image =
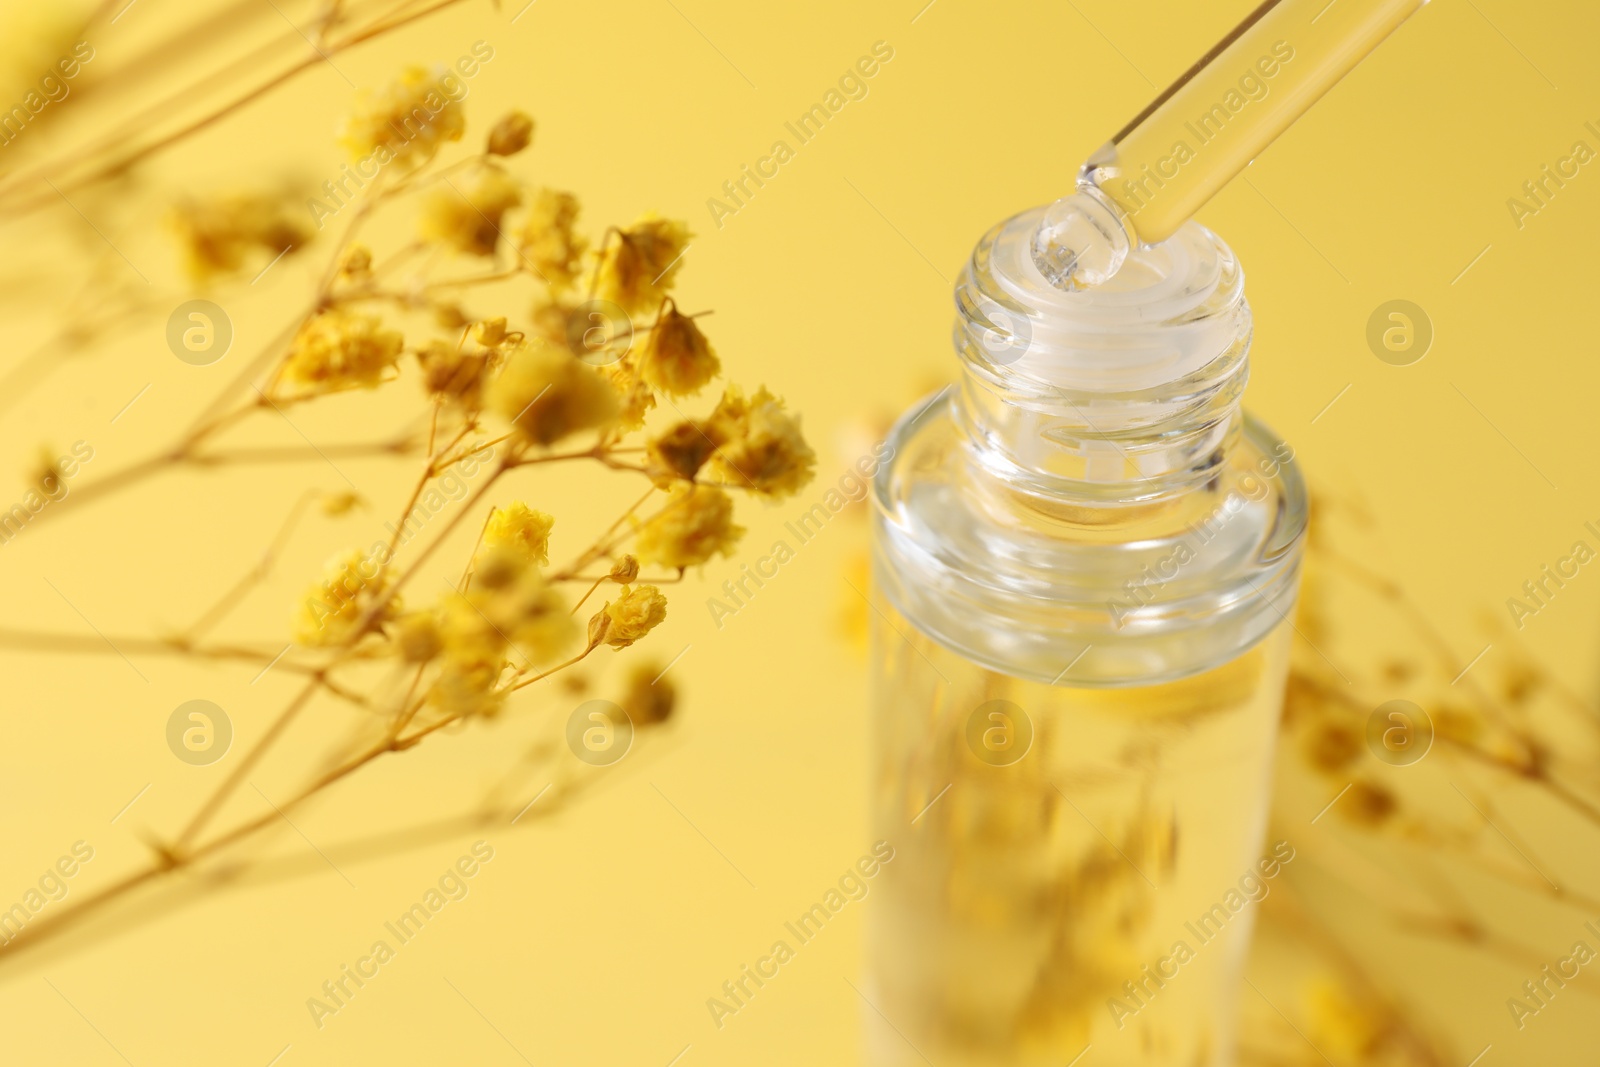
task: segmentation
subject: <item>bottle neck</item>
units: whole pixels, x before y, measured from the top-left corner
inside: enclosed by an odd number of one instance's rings
[[[1029,246],[1038,210],[1002,223],[983,238],[956,286],[957,318],[953,339],[965,373],[953,410],[979,477],[1013,498],[1047,513],[1113,511],[1177,499],[1213,482],[1240,438],[1251,326],[1241,270],[1231,251],[1210,233],[1193,224],[1159,246],[1135,249],[1115,279],[1100,288],[1066,293],[1048,284],[1031,261]]]
[[[1091,289],[1067,293],[1050,286],[1033,263],[1028,247],[1044,208],[1008,220],[984,237],[958,284],[955,342],[965,373],[958,395],[933,397],[907,414],[887,437],[890,457],[874,480],[874,575],[878,588],[906,620],[944,646],[990,670],[1059,686],[1138,686],[1187,677],[1229,661],[1260,642],[1292,613],[1307,508],[1304,485],[1289,447],[1239,410],[1249,364],[1250,320],[1239,266],[1224,244],[1192,222],[1162,244],[1134,249],[1114,280]]]

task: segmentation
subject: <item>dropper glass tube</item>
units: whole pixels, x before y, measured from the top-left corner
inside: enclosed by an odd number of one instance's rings
[[[1087,161],[1079,174],[1077,191],[1051,205],[1033,242],[1033,258],[1045,277],[1061,289],[1101,284],[1118,271],[1131,248],[1165,240],[1428,0],[1267,0]]]

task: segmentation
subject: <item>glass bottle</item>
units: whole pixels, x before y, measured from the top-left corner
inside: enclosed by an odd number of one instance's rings
[[[875,881],[868,937],[868,1061],[877,1067],[933,1063],[939,1067],[1064,1066],[1093,1046],[1092,1066],[1218,1067],[1232,1063],[1232,1020],[1254,909],[1293,843],[1263,852],[1272,750],[1285,679],[1307,499],[1291,449],[1241,410],[1252,324],[1237,259],[1215,235],[1190,222],[1161,244],[1133,249],[1117,276],[1098,288],[1067,292],[1049,285],[1029,250],[1046,208],[1037,208],[996,226],[977,246],[956,287],[955,347],[964,367],[961,383],[915,406],[896,426],[874,488],[874,750],[871,785],[875,834],[896,850]]]

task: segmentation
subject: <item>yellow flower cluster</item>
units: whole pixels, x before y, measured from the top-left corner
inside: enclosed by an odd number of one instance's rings
[[[511,156],[519,153],[531,144],[535,128],[534,120],[521,110],[514,110],[506,115],[492,127],[487,142],[487,152],[492,155],[503,156]]]
[[[604,639],[607,644],[619,650],[630,646],[647,634],[666,617],[667,600],[655,585],[642,585],[634,588],[624,585],[618,600],[608,603],[604,610],[609,619]]]
[[[598,432],[595,455],[615,468],[630,468],[608,454],[623,434],[642,429],[658,398],[696,395],[722,374],[721,360],[697,322],[669,298],[692,237],[685,223],[649,215],[609,232],[596,251],[578,229],[580,202],[571,192],[526,186],[500,163],[531,145],[535,125],[528,115],[511,111],[487,133],[484,155],[469,162],[464,178],[447,169],[423,196],[419,227],[426,242],[467,256],[496,257],[510,213],[527,208],[511,229],[519,265],[545,283],[524,330],[499,317],[480,319],[438,290],[510,279],[511,271],[428,286],[391,286],[390,262],[378,265],[365,245],[342,250],[327,298],[300,327],[283,368],[283,379],[323,393],[387,380],[406,346],[402,335],[359,309],[376,300],[430,313],[447,335],[413,347],[434,412],[429,441],[445,418],[474,433],[480,411],[490,409],[512,425],[507,454],[516,465],[540,460],[528,454],[584,432]],[[645,470],[669,496],[660,510],[635,523],[634,555],[618,555],[604,542],[582,560],[611,560],[605,579],[620,588],[588,621],[586,654],[603,644],[618,650],[637,644],[666,619],[667,599],[657,585],[638,583],[642,562],[680,571],[732,553],[741,536],[729,489],[785,497],[809,480],[815,460],[795,417],[764,387],[751,396],[730,386],[708,417],[679,423],[647,443]],[[424,689],[428,705],[449,715],[492,715],[526,675],[571,653],[583,630],[557,585],[542,570],[549,565],[553,515],[515,500],[490,512],[464,585],[427,609],[401,613],[397,601],[368,623],[401,661],[433,671]],[[353,156],[423,163],[464,134],[465,122],[440,73],[413,67],[380,93],[362,95],[341,136]],[[297,641],[330,646],[361,637],[356,627],[393,579],[358,551],[333,561],[326,579],[307,595],[296,622]],[[188,210],[180,218],[195,271],[233,270],[253,249],[281,250],[289,241],[264,202],[239,200]],[[675,697],[654,666],[628,683],[629,714],[642,725],[666,720]],[[582,296],[588,270],[588,296],[617,305],[600,325]],[[695,481],[706,468],[715,473],[716,485]],[[597,347],[584,343],[604,326]]]
[[[405,69],[400,78],[376,94],[366,89],[358,96],[353,112],[345,121],[339,140],[356,162],[371,158],[381,166],[395,160],[420,163],[432,158],[445,142],[461,140],[466,128],[462,105],[445,81],[454,77],[441,65],[430,69],[415,66]]]
[[[496,253],[502,233],[501,225],[505,214],[522,203],[522,189],[518,182],[498,166],[486,166],[480,169],[473,184],[464,192],[448,180],[430,196],[424,206],[421,222],[422,236],[462,254],[491,257]]]
[[[508,689],[500,684],[507,667],[550,664],[570,648],[579,631],[564,598],[543,576],[531,557],[516,553],[524,529],[510,529],[511,539],[500,538],[476,559],[473,585],[467,593],[451,593],[432,612],[416,613],[400,620],[394,636],[396,651],[408,662],[425,663],[438,659],[439,673],[428,695],[431,704],[453,714],[491,714],[498,710]],[[495,512],[504,516],[522,505]],[[532,517],[541,514],[524,508]]]
[[[617,418],[618,427],[625,432],[632,432],[643,428],[649,411],[656,407],[656,397],[651,389],[636,372],[630,359],[624,359],[613,364],[600,368],[602,374],[612,385],[618,395],[619,411]]]
[[[654,725],[667,721],[673,712],[676,701],[676,691],[669,680],[662,676],[663,668],[654,663],[637,666],[631,671],[620,701],[621,706],[636,727]]]
[[[483,537],[485,546],[494,549],[502,549],[514,554],[525,563],[543,565],[548,564],[549,537],[555,520],[552,516],[518,501],[504,508],[495,508],[488,522]]]
[[[522,257],[546,283],[552,294],[558,295],[572,289],[580,272],[583,255],[587,248],[586,240],[574,232],[581,205],[572,193],[545,188],[535,194],[519,240]]]
[[[596,273],[595,296],[615,303],[631,316],[652,315],[673,285],[692,235],[684,223],[647,214],[628,229],[619,230],[603,247]]]
[[[646,455],[657,484],[663,486],[676,479],[692,480],[706,464],[725,484],[774,499],[790,497],[812,479],[816,456],[802,435],[798,419],[787,412],[782,402],[763,387],[748,399],[737,386],[730,386],[709,418],[679,422],[650,441]]]
[[[254,253],[265,261],[308,243],[314,234],[306,215],[285,195],[258,193],[239,193],[203,199],[184,199],[173,207],[166,220],[177,241],[187,275],[199,284],[239,271]]]
[[[354,386],[374,387],[382,381],[384,373],[395,365],[402,351],[403,338],[400,333],[384,329],[378,318],[335,308],[316,314],[302,326],[293,343],[285,371],[291,380],[324,390]]]
[[[513,425],[529,443],[546,447],[572,434],[604,426],[618,415],[618,398],[612,386],[594,370],[563,349],[539,340],[520,345],[511,352],[506,366],[490,385],[489,396],[490,406]]]
[[[677,479],[694,480],[703,466],[713,456],[718,443],[710,434],[715,428],[706,420],[684,420],[651,439],[647,446],[648,468],[657,487],[667,489]]]
[[[638,357],[638,375],[645,383],[674,397],[696,393],[721,372],[720,362],[707,339],[691,317],[680,314],[671,300],[667,300],[642,345]]]
[[[748,401],[736,386],[730,386],[710,419],[719,448],[710,463],[730,484],[746,487],[759,494],[777,499],[791,496],[812,479],[816,456],[802,435],[798,417],[786,412],[783,403],[762,386]]]
[[[683,568],[703,564],[716,555],[730,556],[745,530],[732,522],[733,502],[726,492],[714,486],[679,483],[672,489],[669,503],[642,525],[637,535],[636,552],[641,561],[676,568]]]
[[[357,635],[358,625],[371,606],[388,589],[389,579],[385,551],[365,552],[353,549],[330,560],[325,567],[323,580],[309,587],[300,602],[293,621],[292,636],[297,644],[314,647],[342,644]],[[380,617],[373,622],[374,627],[398,613],[399,599],[391,598]]]
[[[423,385],[429,395],[448,401],[466,410],[475,411],[480,407],[483,381],[492,353],[488,352],[469,352],[452,342],[436,339],[428,342],[417,352],[417,358],[423,372]]]

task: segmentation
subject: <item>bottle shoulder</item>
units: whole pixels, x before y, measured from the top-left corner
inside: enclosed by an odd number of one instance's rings
[[[1133,504],[1054,499],[1022,494],[989,476],[972,455],[970,439],[956,423],[947,394],[939,394],[910,411],[889,436],[892,455],[875,478],[874,576],[900,612],[933,637],[994,670],[1066,684],[1123,685],[1180,677],[1215,666],[1253,645],[1291,612],[1307,513],[1306,490],[1291,446],[1249,416],[1204,485],[1182,495]]]

